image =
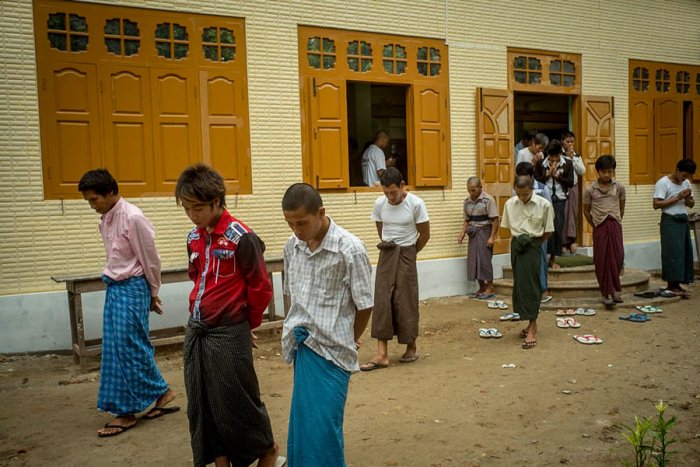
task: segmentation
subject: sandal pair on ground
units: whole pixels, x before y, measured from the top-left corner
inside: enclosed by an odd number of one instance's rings
[[[556,319],[556,323],[557,327],[562,328],[580,328],[581,324],[575,320],[576,319],[569,317],[565,317],[567,318],[558,318]]]
[[[662,313],[662,309],[659,307],[647,305],[643,306],[636,306],[635,308],[643,313],[647,314]]]
[[[483,328],[479,329],[479,336],[482,338],[501,338],[502,334],[497,329],[493,328]]]
[[[580,343],[590,345],[598,344],[602,344],[603,340],[599,337],[594,335],[587,334],[585,335],[575,335],[574,334],[573,339]]]
[[[505,302],[501,301],[488,301],[487,303],[487,307],[491,309],[501,309],[503,310],[508,309],[508,305]]]
[[[556,311],[555,316],[573,316],[577,315],[584,316],[594,316],[596,313],[594,309],[590,308],[579,308],[573,309],[572,307],[568,309],[561,309]]]
[[[154,407],[141,417],[142,419],[149,420],[156,419],[165,415],[177,412],[180,410],[180,406],[165,406],[161,407]],[[114,424],[113,420],[104,425],[104,428],[118,430],[110,433],[98,433],[98,437],[110,437],[119,435],[133,428],[137,425],[135,417],[132,424],[128,425]]]

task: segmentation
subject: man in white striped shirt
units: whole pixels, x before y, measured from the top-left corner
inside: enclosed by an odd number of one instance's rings
[[[291,406],[288,439],[288,460],[290,467],[311,465],[344,466],[343,439],[343,415],[350,374],[359,370],[358,355],[359,339],[367,326],[373,303],[370,264],[366,249],[362,242],[326,216],[321,197],[315,189],[308,184],[298,183],[289,187],[281,201],[285,219],[294,233],[284,246],[284,294],[290,297],[291,307],[284,323],[282,338],[283,356],[287,362],[294,362],[294,386]]]

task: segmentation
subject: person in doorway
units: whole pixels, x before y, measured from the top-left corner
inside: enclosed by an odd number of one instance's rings
[[[562,144],[557,140],[552,140],[546,151],[547,157],[535,164],[535,178],[549,188],[552,198],[552,204],[555,214],[554,221],[555,231],[548,243],[549,267],[554,268],[560,268],[555,261],[557,256],[562,256],[562,245],[564,229],[565,209],[568,192],[573,185],[574,174],[572,162],[562,157]]]
[[[565,216],[563,238],[563,253],[575,253],[577,248],[576,242],[579,207],[579,199],[578,182],[579,178],[585,174],[586,168],[580,155],[574,150],[575,137],[574,133],[570,131],[566,131],[562,133],[562,140],[563,156],[572,162],[574,173],[574,182],[573,187],[569,190],[565,210]]]
[[[687,297],[687,292],[680,284],[690,284],[693,280],[693,252],[688,221],[687,208],[693,208],[695,204],[692,189],[689,181],[697,169],[695,162],[689,159],[681,159],[677,164],[674,173],[663,177],[656,182],[653,197],[653,208],[662,210],[660,226],[662,265],[662,279],[667,282],[667,291]]]
[[[293,233],[284,246],[284,294],[290,298],[291,306],[284,322],[282,334],[282,351],[284,359],[294,364],[294,383],[290,412],[288,437],[288,459],[290,467],[322,466],[327,467],[345,467],[344,454],[343,419],[350,374],[359,370],[358,353],[360,338],[365,329],[372,311],[371,266],[364,243],[328,218],[320,194],[308,184],[296,183],[287,188],[282,200],[282,210],[286,221]]]
[[[155,244],[155,229],[141,210],[121,197],[117,182],[107,170],[97,169],[84,173],[78,184],[78,189],[93,210],[101,215],[99,227],[106,253],[106,264],[101,278],[107,285],[103,316],[102,357],[97,409],[116,416],[97,432],[99,437],[115,436],[136,426],[136,414],[143,411],[154,402],[154,407],[144,415],[144,419],[152,419],[178,411],[179,407],[168,405],[175,399],[175,395],[163,378],[157,366],[154,356],[154,350],[149,340],[149,311],[163,314],[159,292],[161,284],[161,262]]]
[[[264,244],[248,226],[231,215],[226,208],[226,190],[223,177],[213,169],[203,164],[197,164],[184,170],[176,182],[175,199],[195,226],[187,236],[188,274],[194,285],[189,297],[189,317],[184,346],[184,378],[188,401],[188,414],[194,465],[201,466],[214,463],[218,466],[247,466],[256,461],[259,467],[283,466],[284,458],[278,458],[278,447],[274,440],[266,407],[261,400],[259,386],[253,363],[254,334],[250,331],[261,324],[262,316],[272,297],[272,287],[263,258]]]
[[[519,313],[520,319],[529,321],[527,328],[521,331],[520,337],[524,339],[522,349],[531,349],[537,345],[537,320],[539,312],[541,296],[539,273],[541,262],[541,243],[547,239],[554,230],[553,220],[554,212],[551,204],[541,197],[533,195],[532,180],[529,176],[518,175],[515,180],[514,187],[517,195],[507,201],[504,206],[501,226],[510,229],[512,235],[511,246],[511,264],[513,272],[513,290],[512,297],[513,309]]]
[[[514,157],[517,157],[519,151],[530,146],[532,142],[536,135],[536,132],[529,130],[524,133],[522,138],[514,147]]]
[[[515,170],[516,176],[524,175],[528,176],[532,179],[533,193],[545,199],[551,204],[551,194],[546,186],[534,178],[534,168],[532,164],[528,162],[522,162],[517,165]],[[540,283],[542,291],[541,298],[541,303],[547,303],[553,299],[548,289],[548,271],[547,250],[548,240],[544,239],[541,245],[541,265],[539,274],[540,278]],[[513,190],[513,196],[515,196],[515,190]]]
[[[543,159],[543,155],[542,152],[547,145],[548,139],[543,133],[537,133],[528,147],[521,149],[516,156],[515,161],[516,168],[520,162],[528,162],[533,164],[533,166],[539,161]]]
[[[603,155],[596,160],[595,167],[599,178],[588,188],[584,191],[583,200],[583,215],[593,228],[593,253],[596,276],[604,303],[607,308],[613,307],[615,303],[622,303],[620,276],[624,261],[624,247],[621,221],[624,217],[625,203],[625,186],[615,180],[616,159],[611,155]]]
[[[388,146],[390,141],[389,135],[385,131],[381,130],[376,133],[372,144],[365,150],[362,156],[362,164],[363,180],[366,185],[371,187],[380,185],[379,179],[387,168],[386,159],[384,151]]]
[[[418,359],[416,340],[418,336],[419,323],[418,282],[416,261],[417,255],[427,243],[430,237],[429,217],[425,204],[422,199],[406,191],[402,174],[395,168],[388,168],[380,179],[385,194],[376,200],[371,217],[375,222],[381,242],[377,245],[380,250],[376,273],[374,307],[372,319],[371,336],[377,340],[377,353],[372,359],[361,366],[361,370],[366,371],[387,367],[389,363],[388,342],[397,336],[398,342],[406,345],[406,350],[398,362],[409,363]]]
[[[467,261],[468,281],[478,281],[479,289],[472,296],[479,299],[490,299],[495,297],[495,291],[493,285],[493,268],[492,264],[493,248],[499,226],[499,216],[498,207],[493,197],[484,191],[479,177],[470,177],[467,182],[467,187],[469,195],[464,202],[464,221],[461,233],[457,242],[461,244],[464,240],[465,236],[469,236]]]

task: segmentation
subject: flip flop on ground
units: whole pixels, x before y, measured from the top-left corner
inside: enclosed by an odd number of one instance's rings
[[[501,301],[497,301],[496,304],[499,309],[503,310],[508,309],[508,305],[505,302]]]
[[[556,322],[557,327],[562,328],[568,328],[570,327],[567,322],[565,318],[558,318],[557,317]]]
[[[567,317],[569,318],[564,318],[564,320],[569,328],[580,328],[581,326],[582,325],[573,318]]]
[[[639,314],[631,314],[628,316],[620,316],[619,319],[624,320],[635,322],[646,322],[651,320],[651,318],[645,314],[641,313],[637,313]]]
[[[575,313],[576,315],[587,316],[594,316],[596,313],[594,309],[590,308],[581,308],[581,307],[575,309]]]
[[[165,406],[161,407],[154,407],[141,417],[148,420],[152,420],[168,414],[174,413],[180,410],[180,406],[173,406],[171,407]]]
[[[487,333],[488,332],[490,337],[493,338],[501,338],[502,336],[502,335],[498,330],[494,328],[489,328],[491,329],[487,329]]]
[[[524,349],[530,349],[534,348],[537,344],[537,341],[535,340],[531,341],[527,341],[527,340],[523,342],[521,346]]]
[[[372,371],[382,369],[384,369],[388,367],[388,365],[372,361],[369,361],[360,366],[360,370],[363,371]]]
[[[487,300],[492,299],[496,297],[495,293],[483,293],[475,297],[481,300]]]
[[[498,318],[502,321],[516,321],[520,320],[520,315],[517,313],[507,313]]]
[[[560,309],[555,312],[555,316],[574,316],[576,313],[574,309]]]
[[[116,436],[136,426],[137,423],[134,420],[134,423],[130,425],[121,425],[113,424],[111,421],[104,425],[104,428],[109,429],[116,429],[117,431],[106,433],[102,433],[98,431],[98,437],[109,437]]]
[[[497,301],[488,301],[487,303],[487,307],[491,309],[497,309],[499,308],[498,303]]]
[[[643,313],[647,314],[662,313],[662,309],[659,307],[647,305],[643,306],[636,306],[635,308]]]
[[[402,356],[399,360],[398,359],[399,363],[410,363],[414,362],[419,359],[419,356],[417,355],[413,355],[409,356]]]
[[[541,298],[541,303],[546,303],[552,300],[554,298],[551,296],[546,296]]]
[[[480,328],[479,331],[479,337],[484,338],[490,338],[491,336],[488,329],[484,328]]]
[[[603,340],[600,338],[596,336],[592,335],[574,335],[573,337],[576,341],[580,343],[589,345],[596,344],[602,344]]]

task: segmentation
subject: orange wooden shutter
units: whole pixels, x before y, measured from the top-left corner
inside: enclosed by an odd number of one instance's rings
[[[195,97],[195,73],[190,69],[176,68],[178,69],[151,68],[151,84],[154,136],[154,163],[156,190],[160,192],[173,192],[179,175],[184,168],[200,160],[198,110]]]
[[[412,119],[414,131],[414,142],[415,186],[444,186],[448,184],[448,135],[446,130],[448,123],[447,87],[435,84],[416,83],[412,86],[413,96],[413,114]]]
[[[58,62],[39,77],[40,84],[41,128],[45,178],[47,185],[45,189],[45,196],[65,196],[73,198],[78,196],[77,185],[79,180],[85,172],[101,165],[101,147],[97,69],[95,65]]]
[[[651,184],[655,182],[654,165],[654,108],[652,99],[633,97],[630,106],[630,182],[633,184]]]
[[[607,154],[614,155],[614,97],[591,97],[583,96],[582,101],[582,132],[583,137],[582,148],[582,158],[586,167],[586,172],[584,176],[584,184],[588,185],[598,177],[595,168],[595,161],[599,156]],[[582,230],[584,246],[592,246],[592,229],[588,223],[584,221]]]
[[[346,83],[344,78],[325,78],[308,78],[310,114],[311,118],[310,139],[310,144],[312,164],[312,184],[320,189],[345,188],[349,187],[349,160],[347,126],[347,106]]]
[[[153,166],[153,125],[150,92],[150,76],[148,67],[128,67],[104,64],[100,66],[100,85],[102,93],[102,109],[105,151],[105,164],[119,184],[120,192],[128,196],[143,196],[155,190],[155,184]]]
[[[485,191],[494,197],[499,207],[499,213],[502,213],[504,204],[511,196],[514,170],[513,143],[513,123],[514,119],[513,96],[511,92],[504,90],[477,88],[477,124],[478,162],[481,172],[482,183]],[[501,228],[494,246],[494,253],[507,253],[509,250],[511,234],[509,229]]]
[[[247,101],[245,97],[242,76],[237,72],[212,71],[200,71],[202,134],[204,162],[216,168],[224,178],[230,193],[250,193],[252,189],[250,170],[249,138],[247,112]]]
[[[674,172],[677,161],[683,157],[683,106],[682,101],[675,99],[665,97],[654,99],[654,117],[655,115],[654,137],[656,168],[655,178],[657,180],[663,176]]]

